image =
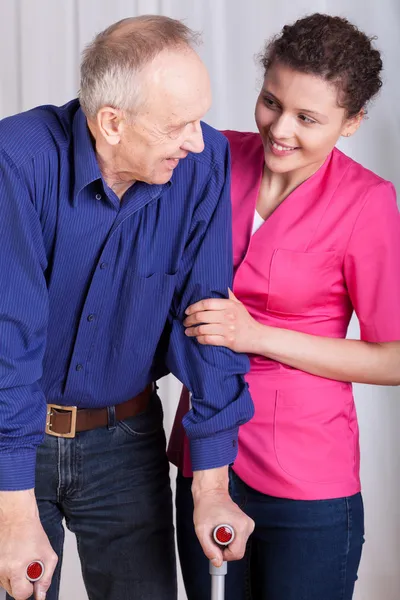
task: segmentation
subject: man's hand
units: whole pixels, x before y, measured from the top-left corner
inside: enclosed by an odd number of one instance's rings
[[[40,522],[36,501],[33,490],[20,491],[0,492],[0,585],[16,600],[27,600],[33,593],[36,600],[44,600],[51,583],[52,576],[58,560],[57,556],[52,548]],[[28,564],[38,559],[43,562],[45,569],[44,577],[34,584],[30,583],[26,577],[26,569]]]
[[[244,555],[248,538],[254,529],[254,523],[231,499],[228,490],[228,466],[204,471],[196,471],[194,475],[192,489],[194,504],[194,524],[197,536],[206,556],[217,568],[225,561],[240,560]],[[235,540],[225,549],[218,547],[212,539],[212,533],[215,527],[221,524],[229,524],[235,530]]]

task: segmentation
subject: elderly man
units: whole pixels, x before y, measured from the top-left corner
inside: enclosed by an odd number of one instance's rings
[[[0,125],[1,246],[0,251],[0,583],[15,598],[58,599],[63,539],[62,518],[76,535],[85,584],[91,600],[171,600],[177,597],[171,499],[161,407],[154,382],[171,370],[192,392],[192,409],[183,421],[189,437],[195,474],[193,488],[196,530],[206,555],[219,564],[223,554],[211,542],[210,531],[219,522],[231,522],[239,534],[224,557],[240,558],[253,524],[229,498],[227,486],[227,466],[236,458],[238,426],[252,417],[252,404],[243,378],[248,360],[225,349],[203,346],[185,336],[183,324],[185,308],[201,298],[226,296],[231,280],[231,248],[228,149],[223,137],[200,121],[212,103],[207,71],[193,49],[194,35],[183,23],[164,17],[149,16],[123,20],[98,35],[83,54],[80,98],[61,107],[43,106],[4,120]],[[25,577],[26,564],[39,558],[45,565],[45,576],[33,586]]]

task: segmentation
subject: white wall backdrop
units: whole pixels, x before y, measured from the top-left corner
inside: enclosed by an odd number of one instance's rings
[[[209,123],[218,128],[254,130],[253,109],[261,76],[255,65],[254,56],[261,48],[265,39],[299,16],[316,11],[347,16],[367,32],[378,35],[378,44],[384,55],[385,67],[385,87],[370,112],[370,116],[355,137],[341,143],[341,148],[366,166],[394,182],[400,195],[400,91],[399,74],[400,46],[398,33],[400,28],[400,0],[295,0],[285,2],[280,0],[86,0],[0,0],[0,118],[40,104],[62,104],[75,96],[78,86],[79,52],[94,34],[116,20],[145,13],[157,13],[184,19],[189,26],[203,32],[204,43],[200,52],[210,70],[214,93],[214,104],[207,117]],[[398,600],[400,596],[400,390],[356,385],[356,398],[361,430],[362,476],[366,513],[366,542],[355,600]],[[81,578],[74,540],[68,535],[62,583],[61,600],[86,600]],[[172,378],[166,378],[161,387],[166,416],[166,427],[169,432],[180,387]],[[354,321],[350,336],[357,337],[357,325]],[[180,600],[185,598],[181,587]]]

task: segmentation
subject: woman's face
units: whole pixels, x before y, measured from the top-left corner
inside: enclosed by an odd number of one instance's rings
[[[295,71],[283,65],[277,63],[269,69],[256,104],[255,115],[257,125],[264,143],[266,167],[273,173],[312,172],[319,168],[333,148],[341,135],[350,135],[355,132],[359,125],[362,113],[350,119],[346,119],[346,111],[338,105],[338,95],[336,87],[328,83],[319,77]]]

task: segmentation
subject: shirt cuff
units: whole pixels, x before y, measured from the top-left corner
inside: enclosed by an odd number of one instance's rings
[[[0,491],[18,491],[32,489],[35,487],[36,450],[16,450],[16,451],[0,452]]]
[[[212,469],[232,464],[237,456],[238,448],[238,427],[230,430],[221,432],[210,437],[190,440],[191,459],[193,471]]]

